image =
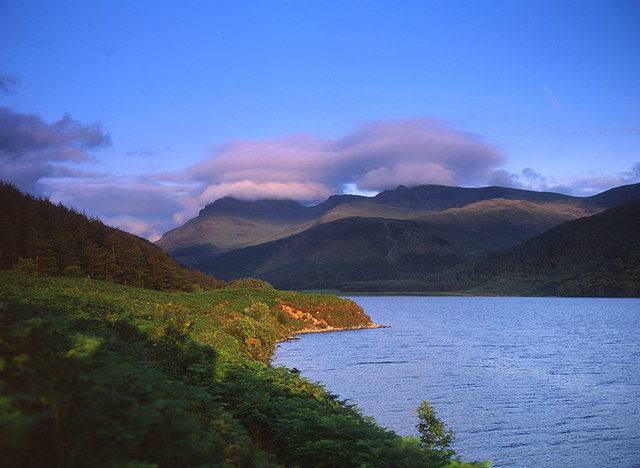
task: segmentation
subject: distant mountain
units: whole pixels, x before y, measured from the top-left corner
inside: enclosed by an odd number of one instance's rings
[[[221,278],[256,276],[284,289],[328,289],[341,288],[354,282],[388,279],[404,279],[436,272],[483,253],[484,245],[457,229],[420,222],[374,218],[351,217],[317,225],[291,237],[256,246],[232,251],[210,260],[194,264],[195,268],[208,272],[215,272]]]
[[[164,234],[157,244],[185,265],[191,266],[233,250],[289,237],[318,224],[350,217],[358,217],[394,219],[410,219],[455,208],[461,208],[481,201],[498,199],[526,201],[551,206],[559,203],[572,206],[577,210],[556,222],[560,222],[595,213],[640,196],[640,189],[638,185],[617,188],[593,197],[582,198],[547,192],[538,192],[499,187],[467,188],[425,185],[411,188],[400,186],[396,189],[382,192],[374,197],[347,195],[334,196],[319,205],[308,207],[291,200],[272,200],[242,201],[229,197],[218,200],[202,209],[198,215],[181,226]],[[527,238],[537,235],[542,231],[532,231]]]
[[[61,205],[23,194],[12,185],[0,182],[0,270],[15,269],[32,274],[83,276],[134,286],[171,291],[182,291],[219,288],[225,285],[210,275],[185,268],[155,245],[139,237],[105,225],[97,219],[89,219],[84,215]]]
[[[173,253],[191,253],[190,266],[224,279],[252,276],[267,280],[281,289],[395,290],[419,288],[426,277],[456,265],[517,245],[565,221],[589,215],[608,208],[608,204],[640,196],[640,184],[611,190],[593,197],[581,198],[552,193],[536,192],[498,187],[468,188],[434,186],[404,187],[382,193],[375,197],[333,197],[323,204],[307,208],[290,201],[243,202],[227,199],[220,200],[204,209],[198,217],[170,233],[174,241],[180,234],[182,242],[193,244]],[[192,227],[203,229],[207,226],[219,242],[218,246],[201,242],[200,231]],[[241,235],[247,247],[236,248]],[[227,239],[226,249],[218,248]]]
[[[439,290],[444,289],[469,288],[473,293],[535,295],[582,296],[640,296],[640,200],[636,200],[591,216],[566,222],[521,245],[495,254],[480,262],[440,276],[430,288]]]
[[[269,200],[243,201],[228,197],[220,199],[202,209],[197,217],[189,220],[183,225],[164,234],[156,244],[184,264],[190,266],[204,259],[208,259],[227,251],[259,244],[286,237],[302,231],[315,223],[330,210],[342,204],[365,198],[351,195],[332,196],[320,205],[306,207],[293,200]]]

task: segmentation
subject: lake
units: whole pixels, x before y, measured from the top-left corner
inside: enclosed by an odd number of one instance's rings
[[[454,449],[464,461],[492,459],[495,467],[554,466],[640,466],[640,299],[449,297],[354,297],[375,322],[390,327],[386,328],[300,335],[301,340],[281,344],[277,351],[275,364],[298,368],[306,378],[324,383],[328,390],[343,399],[353,400],[362,412],[400,435],[417,434],[415,408],[427,398],[438,415],[456,434]]]

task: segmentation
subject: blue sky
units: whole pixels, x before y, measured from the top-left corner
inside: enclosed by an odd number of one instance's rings
[[[227,194],[245,198],[287,197],[310,203],[344,191],[372,193],[402,184],[438,183],[467,186],[504,185],[588,196],[618,185],[640,182],[640,3],[636,1],[278,1],[111,1],[107,2],[3,0],[0,4],[0,177],[26,191],[60,201],[151,240],[193,216],[207,203]]]

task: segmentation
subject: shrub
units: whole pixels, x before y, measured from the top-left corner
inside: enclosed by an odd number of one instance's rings
[[[419,421],[417,428],[420,434],[421,445],[431,453],[436,458],[440,460],[448,461],[455,455],[455,451],[449,447],[455,438],[453,430],[449,429],[443,421],[437,417],[436,413],[427,400],[424,400],[421,404],[415,411],[417,414]]]
[[[74,266],[69,266],[64,269],[62,273],[63,276],[80,278],[85,276],[85,274],[81,268],[79,266],[73,265]]]

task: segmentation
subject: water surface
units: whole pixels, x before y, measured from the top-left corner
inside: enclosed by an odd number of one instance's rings
[[[417,434],[414,410],[423,399],[428,399],[438,414],[456,433],[455,450],[465,461],[492,459],[495,466],[640,466],[640,299],[405,297],[352,297],[375,321],[390,328],[301,335],[301,341],[283,344],[277,351],[275,363],[298,368],[309,379],[323,382],[329,391],[356,402],[362,412],[401,435]]]

